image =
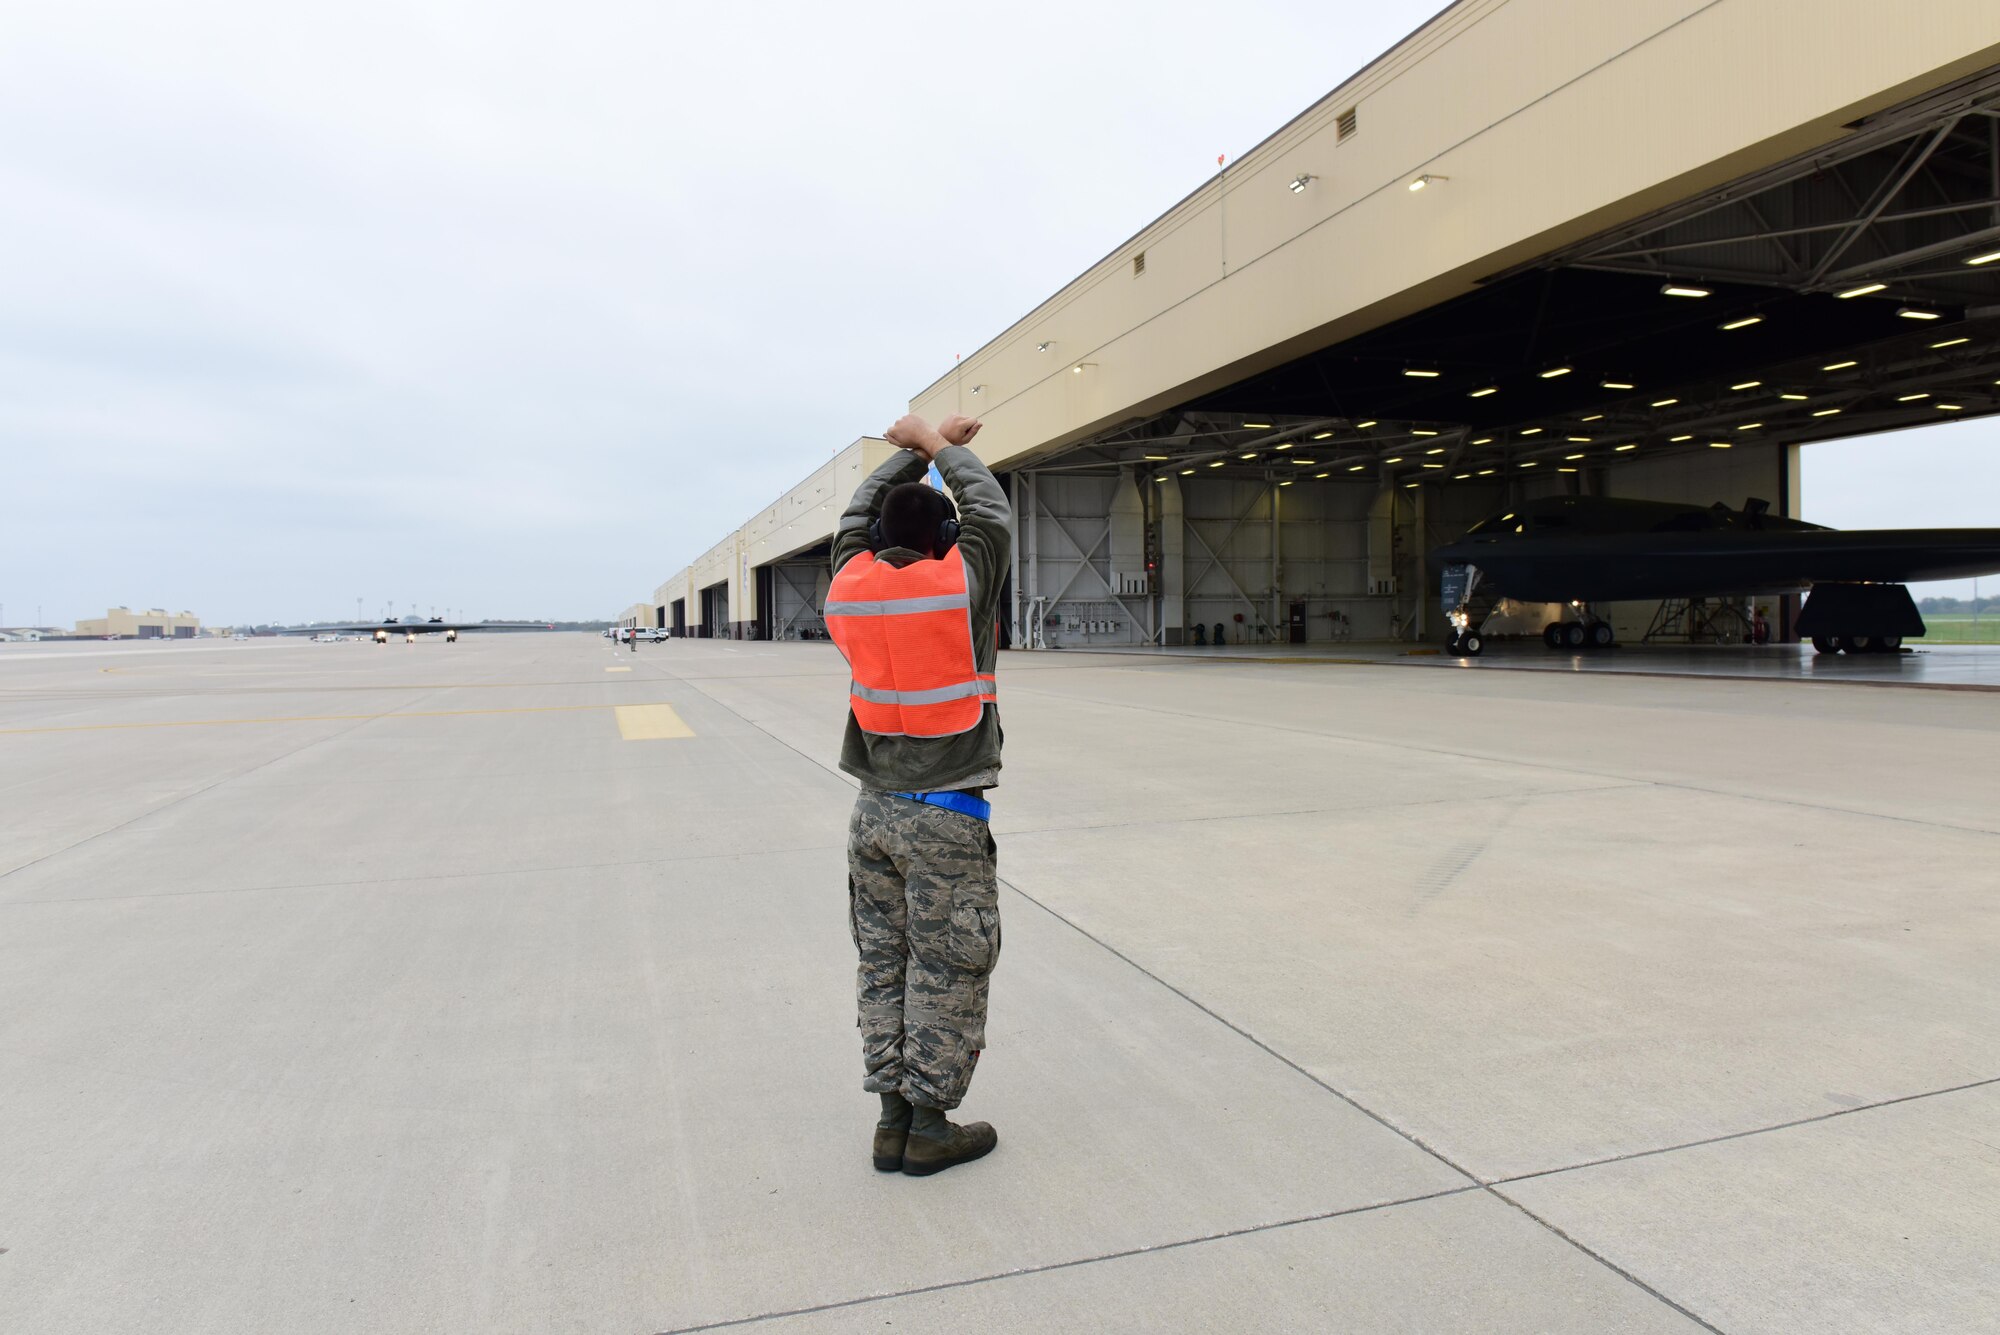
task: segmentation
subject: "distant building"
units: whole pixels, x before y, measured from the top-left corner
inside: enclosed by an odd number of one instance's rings
[[[192,639],[200,632],[200,621],[196,615],[188,611],[173,613],[158,608],[136,613],[124,606],[108,609],[105,618],[81,620],[76,623],[76,634],[81,637],[113,637],[139,639]]]

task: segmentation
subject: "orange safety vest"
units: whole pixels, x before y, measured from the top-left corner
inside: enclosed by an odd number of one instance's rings
[[[984,704],[995,700],[995,677],[978,672],[971,633],[969,581],[961,552],[954,546],[942,559],[920,560],[899,568],[865,551],[848,561],[832,580],[823,613],[828,631],[851,667],[850,702],[856,722],[866,733],[888,736],[939,737],[964,733],[978,725]]]

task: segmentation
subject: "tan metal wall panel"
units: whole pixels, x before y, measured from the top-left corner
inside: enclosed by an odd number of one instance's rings
[[[986,383],[980,453],[997,466],[1063,445],[1127,417],[1148,413],[1470,289],[1477,278],[1838,136],[1844,122],[2000,61],[2000,5],[1954,0],[1926,6],[1923,23],[1871,0],[1591,0],[1518,0],[1491,7],[1359,99],[1360,132],[1337,146],[1332,121],[1357,90],[1341,89],[921,395],[912,408],[929,416],[960,409],[966,385]],[[1414,196],[1406,183],[1422,171],[1452,178]],[[1285,187],[1302,170],[1321,177],[1302,195]],[[1130,255],[1147,251],[1146,274],[1132,278]]]

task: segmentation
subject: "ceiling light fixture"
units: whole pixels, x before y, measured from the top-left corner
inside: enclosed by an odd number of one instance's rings
[[[1933,343],[1930,347],[1935,350],[1961,345],[1970,342],[1969,337],[1960,337]]]
[[[1570,436],[1565,439],[1570,443],[1591,443],[1592,438],[1581,436]]]
[[[1816,418],[1840,414],[1842,410],[1839,408],[1831,408],[1817,411],[1810,415]]]
[[[1994,251],[1970,258],[1964,262],[1969,266],[1980,266],[2000,260],[2000,251]]]
[[[1335,433],[1331,431],[1316,434],[1311,438],[1314,440],[1323,440],[1331,438]]]
[[[1153,480],[1157,483],[1163,483],[1167,481],[1167,475],[1156,475]]]
[[[1674,284],[1665,284],[1661,289],[1662,294],[1670,297],[1693,298],[1704,298],[1712,294],[1709,289],[1693,286]]]
[[[1803,394],[1791,393],[1784,393],[1779,396],[1782,400],[1788,401],[1801,402],[1809,401],[1809,396]]]
[[[1453,480],[1469,480],[1473,474],[1468,473],[1454,474]]]
[[[1656,409],[1674,405],[1680,401],[1676,398],[1666,398],[1661,400],[1653,401],[1650,406]]]
[[[1637,444],[1626,444],[1615,447],[1615,452],[1629,452],[1637,449]]]
[[[1735,428],[1739,431],[1748,431],[1762,428],[1764,424],[1760,422],[1752,422],[1754,423],[1741,424]]]
[[[1580,420],[1587,423],[1603,419],[1605,415],[1600,413],[1583,417]]]
[[[1293,484],[1291,480],[1284,480],[1277,483],[1281,487],[1287,487]]]
[[[1751,380],[1730,385],[1730,390],[1740,392],[1759,387],[1764,383],[1760,380]]]
[[[1713,449],[1728,449],[1733,448],[1732,442],[1721,441],[1709,442],[1709,447]]]
[[[1584,453],[1580,452],[1565,456],[1566,461],[1575,461],[1583,459],[1587,456]]]
[[[1405,368],[1402,374],[1406,377],[1415,378],[1438,378],[1442,373],[1436,369]]]
[[[1422,465],[1423,469],[1428,470],[1435,470],[1440,471],[1446,466],[1439,464],[1433,464],[1427,463]]]
[[[1849,360],[1826,365],[1821,368],[1824,371],[1829,372],[1853,368],[1859,363],[1853,360]]]
[[[1377,421],[1373,419],[1369,419],[1354,424],[1357,430],[1365,430],[1373,427],[1377,425]]]
[[[1962,410],[1962,405],[1949,403],[1938,403],[1934,405],[1939,410],[1956,412]]]
[[[1722,330],[1729,331],[1749,327],[1763,322],[1764,317],[1754,315],[1723,323],[1718,327]]]
[[[1213,461],[1208,464],[1208,467],[1213,468],[1218,468],[1224,466],[1225,461],[1219,459]]]
[[[1548,379],[1556,378],[1571,373],[1575,368],[1565,365],[1549,368],[1539,373],[1539,378]]]
[[[1436,456],[1445,452],[1444,447],[1436,447],[1425,451],[1428,456]]]
[[[1181,470],[1181,475],[1183,476],[1192,475],[1196,470],[1191,467]]]
[[[1542,433],[1543,429],[1538,427],[1523,429],[1519,434],[1524,437],[1531,437]]]
[[[1403,456],[1393,456],[1381,461],[1386,465],[1391,465],[1403,462]]]
[[[1246,461],[1255,459],[1258,455],[1254,452],[1249,452],[1239,456],[1240,459]]]
[[[1636,388],[1635,384],[1628,382],[1607,379],[1600,381],[1600,388],[1617,391],[1628,391]]]
[[[1434,437],[1439,434],[1436,430],[1430,429],[1413,429],[1411,433],[1413,437]]]
[[[1475,446],[1491,444],[1493,440],[1492,436],[1473,439],[1470,443]]]
[[[1919,401],[1930,397],[1929,392],[1919,392],[1897,397],[1897,402],[1910,402]]]
[[[1518,467],[1522,469],[1537,467],[1538,463],[1535,461],[1527,461],[1519,464]]]
[[[1682,434],[1670,438],[1670,443],[1681,443],[1693,439],[1692,434]]]
[[[1347,471],[1351,473],[1356,472],[1363,471],[1365,465],[1356,464],[1358,465],[1351,466]]]
[[[1490,468],[1478,470],[1477,476],[1491,476],[1496,471]]]
[[[1838,299],[1844,300],[1869,295],[1886,290],[1887,285],[1879,282],[1866,284],[1835,294]]]
[[[1167,461],[1171,456],[1151,454],[1143,455],[1143,459],[1147,461]]]
[[[1901,318],[1924,321],[1932,321],[1942,318],[1939,312],[1911,306],[1898,307],[1896,314]]]
[[[1292,449],[1295,443],[1288,441],[1284,441],[1274,444],[1273,449],[1279,451],[1284,451]]]
[[[1327,472],[1321,472],[1314,475],[1316,479],[1326,479],[1331,475]]]
[[[1498,386],[1488,386],[1470,392],[1468,397],[1479,398],[1490,396],[1498,392]]]

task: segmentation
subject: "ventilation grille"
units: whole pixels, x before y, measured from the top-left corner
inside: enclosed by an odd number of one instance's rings
[[[1143,250],[1134,255],[1132,263],[1133,273],[1135,277],[1143,274],[1146,270],[1146,254]]]
[[[1358,108],[1350,108],[1338,114],[1336,119],[1337,141],[1344,142],[1355,134],[1358,128]]]

